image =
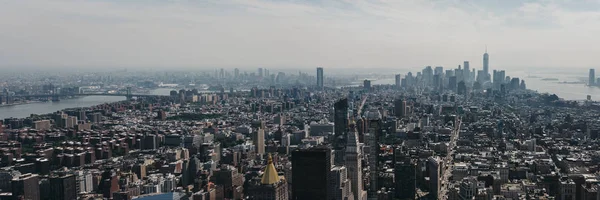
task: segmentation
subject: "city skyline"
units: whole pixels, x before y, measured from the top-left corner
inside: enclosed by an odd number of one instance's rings
[[[486,45],[493,60],[490,69],[510,69],[526,67],[568,68],[587,69],[596,66],[595,55],[600,54],[600,47],[594,45],[600,21],[599,2],[591,1],[532,1],[526,2],[428,1],[377,2],[357,1],[332,1],[288,2],[255,0],[251,1],[160,2],[64,1],[6,2],[0,10],[0,25],[6,28],[1,31],[0,68],[22,67],[39,68],[93,68],[101,67],[158,69],[168,67],[187,69],[219,67],[227,68],[244,67],[284,68],[321,66],[330,69],[375,67],[380,68],[414,68],[429,65],[453,66],[466,60],[471,62],[472,68],[482,69],[481,55]]]

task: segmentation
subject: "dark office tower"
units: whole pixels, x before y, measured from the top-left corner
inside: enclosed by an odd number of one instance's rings
[[[510,82],[510,90],[519,90],[520,88],[520,79],[518,78],[512,78]]]
[[[401,99],[396,99],[394,102],[394,112],[395,116],[399,119],[401,119],[406,115],[405,110],[406,112],[406,101],[405,101]]]
[[[463,66],[464,67],[463,72],[464,80],[467,82],[471,80],[470,76],[471,72],[470,70],[469,61],[464,61]]]
[[[221,79],[225,77],[225,73],[223,68],[221,68],[219,74],[219,78],[221,78]]]
[[[11,182],[12,191],[12,195],[13,199],[39,200],[40,198],[39,178],[37,174],[24,174],[19,177],[13,178]]]
[[[401,76],[400,74],[396,74],[395,77],[395,84],[396,88],[400,88],[401,84]]]
[[[345,98],[338,101],[334,104],[334,134],[335,132],[334,144],[333,144],[335,149],[342,149],[345,145],[345,139],[346,141],[345,133],[347,133],[348,123],[348,111],[349,107],[347,98]]]
[[[457,82],[457,77],[455,76],[451,76],[449,79],[448,89],[452,91],[456,92]]]
[[[402,199],[415,199],[416,191],[416,172],[417,166],[414,160],[409,158],[403,159],[395,162],[394,167],[395,189],[395,198]]]
[[[318,89],[322,90],[324,86],[324,78],[323,69],[322,67],[318,67],[317,70],[317,85]]]
[[[237,79],[239,78],[239,70],[240,69],[236,68],[234,70],[234,78]]]
[[[589,79],[588,83],[591,87],[592,86],[596,84],[595,81],[595,69],[590,69],[589,72]]]
[[[332,164],[331,161],[331,149],[325,146],[320,146],[307,149],[297,150],[292,153],[292,175],[293,179],[292,190],[292,200],[324,199],[331,199],[332,194],[328,194],[328,184],[330,181],[330,173]]]
[[[363,85],[364,90],[369,91],[371,90],[371,81],[369,80],[364,80]]]
[[[485,75],[488,76],[489,76],[489,56],[487,52],[487,48],[486,46],[486,50],[484,54],[483,55],[483,70]]]
[[[378,167],[379,143],[379,139],[382,133],[382,117],[380,112],[375,110],[376,111],[370,111],[365,114],[368,121],[367,132],[364,136],[364,142],[367,147],[364,153],[367,157],[368,164],[370,172],[370,187],[368,193],[370,197],[374,196],[379,189],[378,185],[379,175]]]
[[[264,74],[263,68],[258,68],[258,75],[259,77],[263,77],[263,72]]]
[[[527,88],[524,80],[521,80],[520,87],[521,90],[526,90]]]
[[[76,183],[76,179],[74,175],[67,175],[60,177],[58,176],[50,177],[50,190],[54,199],[59,200],[70,200],[77,199]]]

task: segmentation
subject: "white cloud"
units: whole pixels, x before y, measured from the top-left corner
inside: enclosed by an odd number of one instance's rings
[[[587,68],[597,64],[596,56],[600,54],[600,39],[595,37],[600,33],[600,10],[586,9],[582,6],[598,6],[598,2],[542,1],[525,3],[505,2],[502,9],[475,1],[424,1],[420,0],[390,1],[337,0],[312,2],[302,1],[244,0],[182,1],[56,1],[31,0],[27,1],[0,1],[0,67],[22,66],[85,67],[107,66],[112,67],[252,67],[261,66],[274,68],[323,66],[332,68],[355,67],[388,67],[403,68],[433,65],[455,66],[469,59],[473,67],[480,68],[484,45],[488,44],[493,68],[562,66]]]

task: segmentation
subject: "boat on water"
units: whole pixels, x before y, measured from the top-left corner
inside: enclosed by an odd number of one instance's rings
[[[559,79],[557,78],[544,78],[540,80],[544,81],[559,81]]]

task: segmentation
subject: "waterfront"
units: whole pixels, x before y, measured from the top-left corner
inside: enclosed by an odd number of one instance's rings
[[[507,75],[512,77],[513,76],[518,77],[525,80],[528,89],[542,93],[556,94],[560,98],[567,100],[586,100],[587,95],[591,95],[592,99],[596,101],[600,100],[600,87],[589,87],[583,83],[571,84],[560,82],[580,82],[587,79],[585,72],[579,71],[552,71],[548,70],[543,72],[537,71],[508,71]],[[381,79],[379,80],[372,80],[372,85],[391,84],[395,84],[395,79]],[[555,78],[559,80],[553,81],[541,80],[545,78]],[[362,82],[353,83],[352,86],[362,86]],[[531,77],[527,78],[530,75],[535,75],[535,78]]]
[[[572,82],[582,81],[581,73],[555,72],[535,72],[517,71],[507,75],[517,76],[525,79],[528,89],[544,93],[556,94],[561,98],[568,100],[581,100],[585,99],[587,95],[591,95],[592,99],[596,100],[600,99],[600,88],[596,87],[589,87],[583,84],[570,84],[558,83],[563,81]],[[7,106],[0,107],[0,119],[14,117],[21,118],[29,116],[32,114],[43,114],[55,112],[66,108],[83,107],[87,107],[100,104],[125,100],[125,97],[105,96],[87,96],[79,98],[61,100],[60,102],[38,102],[26,104]],[[159,95],[168,95],[173,88],[160,88],[150,91],[150,94]],[[373,80],[373,84],[394,84],[394,79],[381,79],[379,80]],[[557,78],[559,81],[544,81],[543,78]],[[535,74],[536,78],[526,78],[531,74]],[[358,83],[352,85],[363,85]]]
[[[32,114],[43,114],[55,112],[64,109],[68,108],[83,107],[87,107],[100,104],[125,100],[125,97],[113,96],[85,96],[85,97],[69,99],[64,99],[58,102],[37,102],[25,104],[6,106],[0,107],[0,119],[3,119],[12,117],[21,118],[30,116]]]
[[[79,98],[65,99],[58,102],[36,102],[25,104],[5,106],[0,107],[0,119],[11,118],[9,117],[22,118],[27,117],[33,114],[45,114],[54,112],[68,108],[84,107],[88,107],[101,104],[125,100],[125,97],[113,96],[87,96]],[[149,94],[160,95],[168,95],[172,89],[166,88],[157,88],[159,89],[152,90]]]

